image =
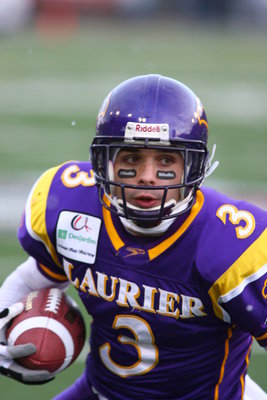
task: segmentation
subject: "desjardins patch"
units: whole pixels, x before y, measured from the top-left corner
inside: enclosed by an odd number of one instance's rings
[[[67,211],[62,211],[60,214],[57,225],[57,232],[56,245],[58,253],[68,258],[90,264],[94,264],[96,256],[101,224],[100,218],[94,217],[86,214]]]

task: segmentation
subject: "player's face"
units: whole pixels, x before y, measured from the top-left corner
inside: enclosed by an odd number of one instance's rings
[[[141,186],[162,186],[173,185],[181,183],[184,169],[184,161],[182,155],[178,152],[153,149],[123,149],[118,154],[115,161],[114,166],[115,182]],[[146,209],[162,205],[163,190],[157,190],[126,188],[125,193],[127,202],[137,207]],[[179,200],[179,189],[168,189],[165,203],[172,199]],[[122,197],[120,188],[116,186],[115,193],[118,199]]]

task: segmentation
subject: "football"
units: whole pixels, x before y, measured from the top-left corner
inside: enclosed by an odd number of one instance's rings
[[[57,288],[47,288],[37,291],[31,292],[23,301],[25,308],[23,312],[13,319],[7,329],[6,334],[8,344],[15,345],[33,343],[36,347],[36,353],[29,356],[16,359],[16,362],[25,367],[31,369],[44,369],[52,373],[56,374],[70,366],[80,354],[85,342],[86,332],[84,320],[76,304],[73,299]]]

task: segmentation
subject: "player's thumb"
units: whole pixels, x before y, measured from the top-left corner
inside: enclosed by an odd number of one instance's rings
[[[35,353],[36,351],[36,346],[30,343],[29,344],[12,346],[6,346],[6,350],[9,357],[13,359],[23,357],[25,357]]]

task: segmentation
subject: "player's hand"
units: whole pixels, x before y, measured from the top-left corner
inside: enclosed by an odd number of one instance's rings
[[[0,373],[6,376],[28,384],[40,384],[48,382],[55,377],[46,370],[31,370],[17,364],[15,360],[17,358],[28,356],[36,352],[35,346],[31,343],[23,345],[9,345],[6,340],[6,329],[9,322],[23,311],[24,307],[23,303],[17,303],[0,312]]]

